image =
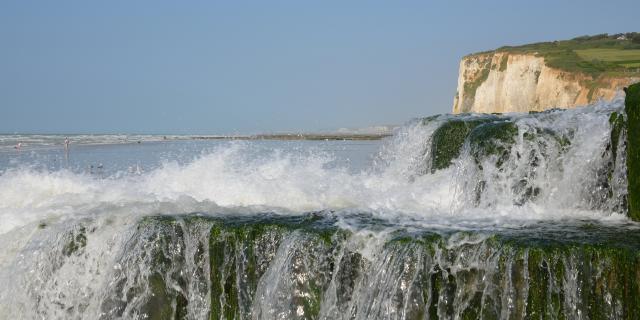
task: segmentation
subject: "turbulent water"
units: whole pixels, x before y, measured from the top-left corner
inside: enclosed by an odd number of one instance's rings
[[[53,142],[48,146],[0,149],[0,319],[405,319],[640,318],[639,226],[626,218],[625,130],[617,130],[616,117],[624,118],[622,100],[579,109],[531,114],[442,116],[413,120],[383,142],[342,142],[202,141],[141,139],[142,143],[113,145],[110,137],[92,136],[64,151],[58,140],[65,137],[29,137]],[[28,138],[11,136],[7,146]]]

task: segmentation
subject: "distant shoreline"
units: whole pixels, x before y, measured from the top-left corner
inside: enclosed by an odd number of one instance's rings
[[[390,133],[381,133],[379,134],[265,134],[241,136],[191,136],[192,139],[199,140],[311,140],[315,141],[338,140],[357,140],[361,141],[366,140],[379,140],[393,135]]]
[[[306,140],[309,141],[373,141],[380,140],[393,135],[390,131],[384,133],[369,133],[365,134],[347,133],[296,133],[263,134],[249,135],[173,135],[169,136],[161,135],[146,135],[130,136],[125,139],[109,139],[105,140],[95,139],[74,139],[74,135],[50,135],[34,141],[34,140],[25,139],[25,136],[19,137],[8,135],[12,139],[6,140],[0,140],[0,152],[12,151],[16,150],[16,143],[22,143],[21,150],[26,150],[54,148],[63,148],[63,138],[69,136],[72,148],[80,146],[115,145],[149,143],[159,143],[175,141],[220,140],[239,140],[252,141],[261,140],[284,141]],[[102,135],[95,135],[92,138],[98,137]]]

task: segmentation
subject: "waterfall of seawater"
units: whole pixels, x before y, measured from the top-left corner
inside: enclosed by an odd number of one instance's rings
[[[3,170],[0,176],[0,284],[0,319],[543,319],[640,319],[640,226],[627,219],[626,136],[622,100],[579,109],[528,114],[439,116],[414,121],[401,128],[382,148],[371,168],[357,172],[331,165],[331,155],[310,152],[298,154],[276,152],[260,156],[250,153],[250,143],[231,143],[184,165],[169,163],[142,175],[118,175],[101,179],[64,170],[50,171],[24,167]]]

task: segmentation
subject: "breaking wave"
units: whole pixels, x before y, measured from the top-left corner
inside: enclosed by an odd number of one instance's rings
[[[334,154],[310,150],[286,151],[275,149],[256,153],[253,142],[229,142],[184,164],[168,161],[156,169],[139,174],[120,172],[105,178],[64,170],[53,171],[24,166],[5,169],[0,176],[0,232],[4,233],[17,227],[44,220],[96,214],[118,209],[134,214],[209,212],[228,212],[232,213],[273,211],[284,214],[326,210],[362,211],[389,218],[408,217],[412,219],[485,220],[498,224],[503,220],[516,219],[526,220],[568,218],[621,218],[620,199],[624,198],[624,161],[614,161],[610,153],[611,114],[621,110],[622,100],[575,110],[501,116],[443,116],[416,120],[397,130],[394,136],[385,142],[369,167],[355,172],[343,165],[336,165]],[[439,150],[434,150],[435,132],[446,124],[460,121],[514,124],[511,140],[502,155],[479,153],[468,137],[450,166],[435,170],[432,159]],[[597,177],[606,166],[613,166],[608,174],[619,178],[604,189]],[[621,141],[620,152],[625,152]],[[499,145],[506,143],[495,139]]]

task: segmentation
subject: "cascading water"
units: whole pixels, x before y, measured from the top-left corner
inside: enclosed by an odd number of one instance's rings
[[[528,114],[439,116],[410,122],[382,146],[371,167],[354,171],[336,162],[330,153],[309,150],[256,152],[251,142],[225,144],[187,163],[168,162],[141,174],[116,173],[102,178],[69,170],[53,170],[30,166],[8,166],[0,174],[0,244],[0,319],[535,319],[637,319],[640,315],[640,226],[626,218],[628,203],[626,116],[620,100],[579,109]]]

